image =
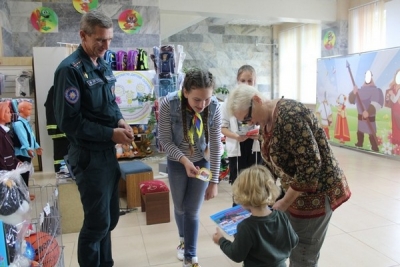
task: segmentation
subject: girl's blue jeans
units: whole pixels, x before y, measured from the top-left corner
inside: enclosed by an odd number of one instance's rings
[[[185,167],[179,162],[167,160],[169,184],[174,205],[175,220],[178,228],[179,236],[184,238],[184,246],[185,250],[184,255],[186,259],[192,259],[192,257],[196,257],[197,243],[199,224],[199,215],[201,206],[204,200],[205,193],[208,183],[196,178],[190,178],[187,176]],[[209,168],[209,163],[204,159],[193,164],[196,166]]]

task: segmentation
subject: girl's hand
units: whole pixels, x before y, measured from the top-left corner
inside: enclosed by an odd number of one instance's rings
[[[238,142],[242,142],[248,139],[248,136],[242,135],[238,135],[236,138],[236,139]]]
[[[184,166],[186,170],[186,171],[188,177],[196,178],[196,176],[199,172],[199,167],[195,167],[193,163],[189,161],[185,163]]]
[[[206,190],[204,199],[207,200],[209,200],[217,196],[218,192],[218,185],[217,183],[209,182],[209,184]]]
[[[214,235],[212,237],[214,243],[218,245],[219,243],[220,238],[223,237],[223,236],[219,228],[217,226],[216,230],[216,234],[215,232]]]
[[[251,135],[247,137],[254,140],[258,140],[259,139],[259,135]]]

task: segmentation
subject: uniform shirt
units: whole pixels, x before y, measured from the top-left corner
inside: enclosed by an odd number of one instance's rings
[[[119,108],[115,101],[115,83],[116,79],[112,72],[110,65],[101,58],[97,59],[98,67],[94,65],[80,44],[79,48],[60,63],[55,73],[54,80],[54,104],[56,121],[61,131],[65,132],[71,144],[91,150],[95,150],[99,151],[113,147],[116,144],[111,140],[113,133],[113,129],[118,127],[118,121],[123,118]]]
[[[254,216],[248,217],[238,224],[234,241],[232,242],[223,237],[219,241],[220,248],[230,259],[236,262],[244,262],[243,267],[286,267],[285,262],[290,255],[291,250],[298,244],[298,237],[291,225],[286,215],[280,211],[272,211],[271,215],[262,217]]]

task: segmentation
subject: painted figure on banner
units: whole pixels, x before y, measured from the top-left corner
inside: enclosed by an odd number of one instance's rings
[[[398,70],[397,70],[395,75],[392,81],[389,86],[389,88],[386,92],[385,101],[385,106],[391,108],[392,130],[392,136],[391,141],[393,145],[397,145],[400,146],[400,69]]]
[[[332,123],[332,111],[329,103],[326,96],[326,91],[324,94],[324,99],[320,104],[316,112],[316,113],[320,120],[320,122],[325,133],[329,141],[330,139],[329,128]]]
[[[349,103],[356,105],[358,113],[357,141],[355,144],[356,147],[363,147],[364,139],[364,134],[368,134],[371,147],[372,151],[379,152],[379,141],[376,135],[377,131],[376,122],[376,113],[382,108],[384,103],[384,99],[382,90],[375,85],[371,71],[368,70],[365,75],[365,83],[359,88],[355,84],[352,90],[349,94]]]
[[[339,140],[340,143],[343,144],[348,141],[350,141],[350,136],[348,123],[347,119],[346,108],[346,102],[347,98],[344,94],[340,94],[336,100],[337,104],[337,113],[335,129],[334,134],[334,138]]]

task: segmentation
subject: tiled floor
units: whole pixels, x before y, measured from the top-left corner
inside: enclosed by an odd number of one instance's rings
[[[328,233],[322,250],[319,265],[323,267],[345,267],[350,266],[361,267],[388,267],[400,266],[400,161],[395,160],[338,147],[334,147],[334,152],[346,174],[352,191],[352,198],[336,210],[333,215]],[[121,216],[119,224],[112,234],[115,266],[120,267],[158,266],[173,267],[181,266],[175,255],[175,248],[178,244],[177,230],[171,209],[171,223],[146,226],[145,217],[139,210]],[[210,239],[217,226],[209,219],[210,215],[231,205],[231,186],[224,180],[220,185],[218,197],[204,203],[201,213],[198,247],[198,256],[202,267],[222,267],[241,266],[241,264],[230,261]],[[78,267],[76,252],[77,234],[64,234],[63,238],[64,252],[64,267]],[[36,182],[40,183],[44,176],[36,172],[35,177]],[[155,174],[158,170],[157,164],[152,164],[155,168]]]

